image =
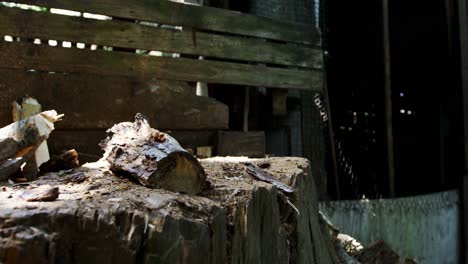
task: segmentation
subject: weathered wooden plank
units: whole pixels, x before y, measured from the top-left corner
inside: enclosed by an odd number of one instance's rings
[[[104,128],[100,130],[57,130],[52,133],[49,138],[48,142],[50,153],[53,155],[57,155],[61,153],[65,150],[73,148],[78,152],[78,159],[81,164],[88,162],[96,161],[102,157],[103,153],[101,149],[98,144],[106,138],[106,133]]]
[[[124,21],[108,20],[104,21],[88,19],[79,17],[69,17],[42,12],[28,11],[15,8],[0,7],[0,34],[21,37],[60,40],[85,43],[148,50],[154,50],[199,55],[211,57],[260,62],[275,64],[320,68],[322,64],[321,50],[313,47],[304,47],[268,42],[263,40],[190,31],[178,31],[158,28]]]
[[[462,243],[463,247],[462,252],[466,252],[463,256],[463,262],[468,263],[468,241],[468,7],[467,0],[458,0],[457,3],[458,7],[459,29],[460,49],[461,65],[462,96],[463,114],[462,113],[464,132],[464,168],[464,173],[460,187],[462,195],[462,200],[463,214],[462,218],[463,224],[463,230]]]
[[[57,123],[58,129],[108,129],[114,124],[131,119],[138,111],[150,118],[152,124],[162,129],[196,130],[211,129],[224,129],[228,128],[229,115],[227,106],[211,98],[196,96],[191,86],[184,82],[149,79],[138,80],[131,78],[119,76],[100,76],[96,75],[71,73],[67,74],[49,74],[45,72],[28,72],[11,69],[0,69],[0,126],[8,125],[11,121],[11,102],[16,99],[27,94],[37,99],[45,109],[54,109],[65,114],[63,121]],[[67,150],[75,147],[71,145],[63,149]]]
[[[131,76],[141,78],[155,78],[190,81],[200,81],[210,83],[219,83],[284,88],[291,88],[315,90],[319,91],[321,86],[321,72],[312,70],[300,70],[273,68],[261,66],[233,63],[179,58],[175,59],[171,58],[137,55],[129,53],[119,52],[95,51],[75,49],[69,49],[24,43],[0,43],[0,55],[1,67],[20,69],[31,69],[43,71],[66,72],[80,72],[104,75],[114,75]]]
[[[171,25],[176,25],[198,29],[230,33],[264,38],[291,42],[315,44],[317,38],[315,29],[309,25],[296,24],[264,18],[223,9],[190,5],[163,0],[141,0],[137,1],[117,0],[82,0],[78,1],[62,0],[15,0],[14,2],[52,8],[58,8],[91,13],[100,14],[116,17],[148,21]]]
[[[165,131],[173,137],[177,139],[181,146],[187,149],[191,149],[195,151],[197,147],[206,146],[214,146],[216,138],[217,131],[213,130],[193,131],[188,131],[175,130],[171,131]]]
[[[262,131],[250,132],[228,131],[219,131],[217,141],[217,155],[222,156],[240,156],[257,157],[257,158],[265,156],[265,133]]]
[[[383,34],[382,36],[384,60],[384,91],[385,99],[384,103],[385,125],[385,148],[387,156],[386,162],[387,167],[389,191],[389,197],[395,197],[395,185],[396,181],[395,176],[395,158],[394,147],[393,124],[393,104],[392,99],[391,70],[390,39],[389,4],[389,0],[382,0],[382,30]]]

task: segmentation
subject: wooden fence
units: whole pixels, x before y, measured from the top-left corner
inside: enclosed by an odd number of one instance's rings
[[[319,90],[321,86],[321,52],[315,45],[314,27],[282,22],[226,10],[189,5],[163,0],[145,0],[139,1],[117,0],[90,0],[80,1],[58,0],[18,0],[19,3],[48,8],[56,8],[110,16],[112,20],[99,20],[59,15],[48,12],[41,12],[5,7],[0,7],[0,35],[7,35],[27,39],[55,40],[101,46],[107,46],[127,50],[150,50],[183,54],[178,58],[143,56],[135,53],[69,48],[38,45],[25,41],[5,43],[0,44],[0,67],[41,71],[89,73],[103,75],[118,75],[142,78],[154,77],[163,79],[284,88]],[[142,21],[163,25],[182,26],[175,29],[169,29]],[[199,60],[197,56],[204,56],[204,60]]]
[[[212,83],[320,91],[322,86],[322,54],[318,44],[320,39],[312,26],[288,23],[222,9],[190,5],[163,0],[16,0],[15,3],[0,2],[0,39],[8,40],[0,43],[0,126],[8,124],[11,119],[10,103],[21,96],[28,95],[35,97],[46,109],[53,108],[66,115],[64,121],[59,123],[50,143],[52,150],[75,147],[87,153],[95,153],[97,142],[104,137],[103,131],[115,123],[131,119],[136,112],[141,112],[149,117],[153,125],[161,129],[198,131],[197,141],[204,139],[203,144],[211,144],[215,130],[228,128],[228,110],[226,106],[210,98],[197,97],[186,82],[197,82]]]

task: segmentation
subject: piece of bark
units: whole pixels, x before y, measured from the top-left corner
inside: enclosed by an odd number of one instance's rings
[[[246,170],[248,174],[254,177],[255,179],[270,183],[276,187],[280,190],[286,193],[293,193],[294,191],[292,188],[285,184],[277,180],[265,171],[256,165],[252,163],[246,162],[242,163],[246,166]]]
[[[88,176],[85,174],[81,172],[76,172],[74,173],[69,175],[65,177],[64,176],[63,182],[68,183],[74,183],[78,184],[82,183],[88,179]]]
[[[8,179],[16,174],[19,174],[21,171],[21,166],[25,163],[25,159],[22,157],[18,158],[15,158],[6,160],[0,163],[0,182],[8,180]]]
[[[102,142],[101,146],[105,152],[104,157],[111,164],[110,169],[115,172],[123,172],[136,179],[145,186],[170,190],[176,192],[180,192],[190,194],[196,194],[201,192],[205,184],[206,176],[204,171],[197,159],[184,150],[175,139],[170,136],[155,129],[151,128],[146,118],[142,114],[137,114],[134,123],[126,122],[115,125],[107,131],[108,135],[107,139]]]
[[[71,150],[66,151],[59,155],[53,157],[48,161],[42,164],[39,169],[40,170],[40,174],[42,175],[49,172],[56,172],[62,170],[67,170],[79,167],[80,164],[78,158],[78,154],[76,150],[75,149],[71,149]]]
[[[28,153],[33,150],[35,151],[40,144],[45,140],[54,129],[53,123],[59,120],[62,115],[58,115],[56,111],[51,110],[30,117],[11,124],[0,129],[0,161],[15,157],[22,156],[26,153]]]
[[[33,189],[24,191],[20,196],[20,198],[29,202],[44,201],[53,201],[57,199],[59,195],[59,188],[57,187],[53,187],[49,185],[44,185]]]

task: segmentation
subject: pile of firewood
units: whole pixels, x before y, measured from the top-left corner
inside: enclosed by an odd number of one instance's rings
[[[54,129],[54,123],[60,119],[63,115],[58,115],[56,111],[53,110],[40,113],[20,120],[0,129],[0,181],[12,180],[16,182],[34,180],[38,174],[38,167],[35,154],[40,145],[46,140]]]

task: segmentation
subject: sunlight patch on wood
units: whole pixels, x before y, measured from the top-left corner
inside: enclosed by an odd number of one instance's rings
[[[55,14],[70,16],[74,16],[78,17],[81,16],[81,12],[74,11],[61,9],[51,8],[50,11],[50,13]]]
[[[21,4],[9,2],[2,2],[4,1],[0,2],[0,5],[6,6],[7,7],[18,8],[26,10],[41,11],[46,11],[47,9],[42,7],[31,5]]]
[[[4,41],[9,42],[13,42],[13,37],[11,36],[4,36]]]
[[[88,13],[83,13],[83,17],[92,19],[101,20],[112,20],[112,18],[108,16],[96,14]]]
[[[56,40],[48,40],[48,45],[53,46],[57,46],[57,44],[58,44]]]
[[[67,48],[71,48],[72,47],[72,43],[67,41],[63,41],[62,43],[62,47]]]

